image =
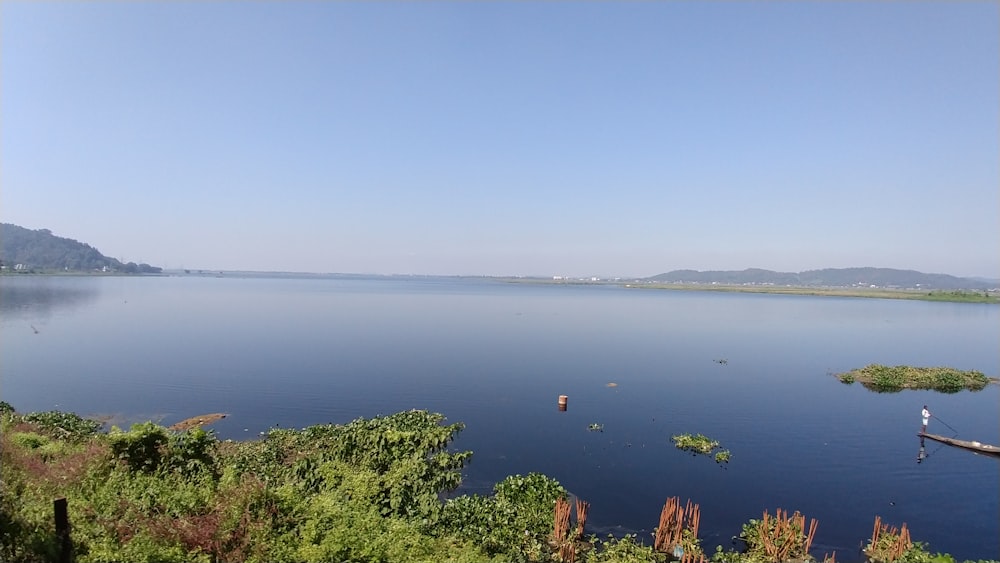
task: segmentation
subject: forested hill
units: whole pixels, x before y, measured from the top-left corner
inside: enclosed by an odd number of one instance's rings
[[[86,272],[97,271],[127,273],[160,273],[162,268],[132,262],[124,263],[116,259],[107,257],[91,246],[72,239],[56,236],[48,229],[31,230],[12,224],[0,223],[0,261],[5,272],[18,271],[33,272],[56,271],[67,271]]]
[[[860,268],[825,269],[804,271],[799,273],[779,272],[762,269],[748,269],[740,271],[711,271],[677,270],[647,278],[650,281],[666,283],[683,283],[743,285],[772,285],[806,287],[864,287],[875,286],[887,288],[954,289],[989,289],[997,287],[997,283],[942,274],[929,274],[916,271],[885,268],[864,267]]]

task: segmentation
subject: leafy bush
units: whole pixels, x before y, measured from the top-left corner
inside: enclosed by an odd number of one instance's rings
[[[894,392],[902,390],[905,384],[904,371],[896,367],[890,367],[882,365],[874,364],[864,368],[871,380],[871,386],[881,392]]]
[[[78,414],[56,411],[30,413],[21,417],[21,421],[35,425],[44,433],[54,438],[78,443],[98,433],[103,426],[101,422],[82,418]]]
[[[108,437],[113,458],[123,463],[133,471],[153,472],[158,470],[176,471],[189,476],[205,473],[214,478],[218,477],[215,449],[217,441],[211,433],[199,428],[177,433],[169,433],[167,429],[152,422],[134,424],[129,431],[124,432],[114,427]]]
[[[128,432],[124,432],[114,427],[109,435],[109,442],[113,457],[127,465],[131,470],[151,472],[160,469],[169,439],[166,429],[151,422],[146,422],[133,425]]]
[[[215,478],[219,477],[215,456],[215,449],[218,443],[213,434],[200,428],[194,428],[187,431],[174,434],[169,437],[167,466],[186,475],[207,474]]]
[[[637,542],[635,535],[628,534],[619,539],[609,535],[607,539],[599,544],[594,537],[591,541],[592,549],[587,551],[583,559],[584,563],[650,563],[658,560],[652,547],[643,545]]]
[[[319,490],[325,487],[323,480],[337,478],[337,471],[326,477],[319,469],[324,463],[339,462],[358,470],[363,470],[379,476],[375,501],[383,515],[396,515],[432,523],[439,517],[441,508],[439,494],[453,490],[461,483],[461,470],[473,454],[469,451],[449,452],[446,448],[464,426],[460,423],[442,426],[443,415],[425,411],[413,410],[386,416],[355,420],[345,425],[319,425],[300,430],[271,430],[264,440],[244,445],[222,447],[222,454],[228,467],[222,480],[233,483],[246,473],[257,475],[266,481],[284,482],[291,479],[307,489]]]
[[[19,432],[11,434],[10,438],[13,443],[22,448],[29,449],[38,449],[50,443],[52,441],[48,438],[32,432]]]
[[[764,512],[762,520],[752,519],[744,524],[740,536],[746,544],[746,554],[752,561],[767,561],[775,563],[790,560],[798,560],[808,557],[809,548],[818,522],[813,519],[807,532],[805,524],[805,517],[796,511],[789,517],[785,511],[777,508],[775,518]]]
[[[936,381],[936,389],[943,392],[950,393],[956,393],[962,390],[964,386],[963,380],[957,373],[951,372],[940,372]]]
[[[554,510],[557,499],[566,497],[566,491],[558,482],[539,473],[532,473],[526,476],[516,475],[508,477],[494,486],[494,496],[465,495],[447,501],[442,514],[441,528],[459,538],[473,542],[489,555],[503,554],[520,559],[537,560],[549,549],[546,540],[552,531]]]

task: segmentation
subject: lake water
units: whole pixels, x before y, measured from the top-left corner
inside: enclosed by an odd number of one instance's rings
[[[917,465],[919,414],[924,403],[938,416],[928,431],[963,437],[1000,445],[1000,386],[949,395],[922,391],[880,394],[840,383],[829,375],[872,363],[947,366],[1000,374],[1000,306],[825,297],[712,293],[437,278],[180,277],[0,277],[0,394],[22,412],[59,408],[84,415],[113,414],[123,424],[150,418],[166,424],[210,411],[230,414],[213,427],[221,438],[252,438],[271,427],[302,427],[418,408],[436,411],[467,425],[454,446],[476,452],[465,472],[464,491],[485,493],[505,475],[540,471],[560,481],[568,490],[591,503],[588,533],[636,533],[648,541],[666,497],[690,498],[701,506],[701,536],[708,551],[731,542],[745,521],[780,507],[820,521],[813,551],[819,556],[836,550],[839,561],[857,560],[877,514],[893,526],[907,523],[914,538],[963,559],[1000,558],[1000,461],[927,442],[928,459]],[[707,434],[733,453],[728,466],[674,449],[670,436],[686,432]],[[567,412],[556,409],[559,394],[569,395]],[[604,424],[604,432],[588,432],[590,423]]]

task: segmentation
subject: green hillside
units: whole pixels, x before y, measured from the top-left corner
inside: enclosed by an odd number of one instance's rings
[[[58,271],[83,272],[144,273],[159,273],[162,269],[145,263],[137,264],[133,262],[123,263],[116,259],[108,257],[89,245],[72,239],[56,236],[48,229],[31,230],[12,224],[0,223],[0,262],[5,273],[33,273]]]

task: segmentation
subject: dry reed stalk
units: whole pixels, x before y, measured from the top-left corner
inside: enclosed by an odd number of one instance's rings
[[[898,559],[911,547],[912,543],[910,540],[910,535],[905,523],[903,523],[899,532],[894,551],[894,559]]]
[[[658,551],[665,552],[671,549],[679,539],[683,515],[683,510],[679,505],[679,497],[671,497],[667,499],[661,512],[659,524],[657,528],[654,543],[654,549]]]
[[[814,517],[810,522],[810,526],[808,534],[806,538],[805,545],[805,552],[808,553],[815,535],[818,526],[818,522]]]
[[[582,538],[584,534],[584,529],[588,511],[589,511],[589,503],[578,499],[576,501],[577,527],[577,537]]]
[[[575,549],[573,542],[568,542],[561,545],[559,549],[559,556],[560,560],[564,563],[574,563],[576,554]]]
[[[765,552],[769,557],[774,558],[776,554],[777,548],[771,540],[770,527],[770,515],[766,510],[762,516],[759,536],[764,548]],[[777,509],[777,514],[780,519],[781,509]],[[778,524],[776,523],[775,527],[777,528]]]
[[[898,529],[887,524],[883,524],[880,517],[876,516],[869,550],[865,553],[870,557],[884,556],[889,561],[893,561],[899,559],[912,545],[909,531],[905,523]],[[876,551],[877,543],[880,537],[885,534],[896,537],[887,549],[888,553],[881,554]]]
[[[690,530],[696,539],[700,522],[700,507],[689,499],[683,508],[679,501],[679,497],[672,497],[667,499],[661,512],[659,524],[656,530],[654,542],[654,550],[661,552],[671,552],[675,546],[682,544],[684,528]],[[695,562],[695,555],[686,553],[681,560]]]
[[[668,518],[668,512],[669,498],[661,510],[661,512],[657,528],[656,527],[654,538],[654,549],[658,551],[663,551],[662,548],[666,541],[667,530],[666,529]]]
[[[561,544],[566,539],[568,535],[570,515],[570,504],[564,499],[560,498],[556,502],[554,513],[554,528],[553,535],[556,542]]]
[[[694,553],[685,552],[681,558],[680,563],[707,563],[707,559],[705,558],[704,554],[698,554],[696,557]]]
[[[692,533],[693,537],[697,538],[700,522],[700,508],[698,504],[694,504],[690,499],[686,506],[686,526]]]
[[[875,517],[874,526],[871,538],[870,545],[875,546],[878,540],[880,532],[881,526],[881,520],[880,516],[876,515]]]
[[[805,524],[805,516],[796,511],[790,517],[786,511],[779,508],[773,520],[774,528],[772,532],[771,527],[772,519],[766,511],[762,514],[760,540],[765,552],[770,559],[776,561],[783,561],[788,559],[791,551],[798,542],[786,541],[779,545],[775,542],[775,538],[784,538],[787,534],[802,536]],[[818,524],[814,518],[811,523],[809,535],[806,539],[806,553]]]

